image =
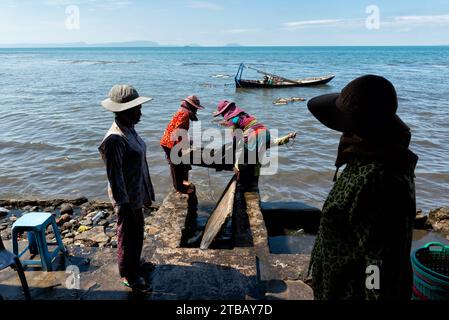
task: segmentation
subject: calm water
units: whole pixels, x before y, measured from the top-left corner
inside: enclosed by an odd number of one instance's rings
[[[335,156],[339,135],[319,124],[309,113],[304,102],[281,106],[271,105],[276,98],[297,96],[309,99],[317,95],[338,91],[353,78],[368,73],[384,75],[395,84],[400,98],[399,114],[413,129],[412,150],[421,157],[417,171],[417,207],[428,209],[449,204],[447,195],[449,188],[449,85],[449,47],[435,47],[359,48],[349,47],[321,48],[157,48],[133,49],[0,49],[0,120],[0,198],[19,197],[23,198],[38,197],[42,198],[87,196],[92,199],[107,199],[105,170],[96,149],[112,121],[112,115],[99,106],[113,83],[129,83],[135,85],[142,95],[152,95],[156,100],[143,108],[143,118],[137,129],[148,145],[148,158],[158,200],[162,200],[171,187],[168,169],[158,142],[166,125],[178,107],[180,99],[190,94],[198,94],[207,109],[199,115],[204,128],[217,126],[211,122],[211,115],[219,99],[233,99],[271,128],[277,128],[283,134],[295,129],[300,134],[293,148],[280,148],[280,168],[277,176],[261,178],[261,193],[263,201],[278,200],[298,200],[320,207],[332,185]],[[315,88],[301,88],[274,90],[236,90],[232,79],[241,61],[287,77],[317,76],[333,73],[337,76],[329,85]],[[230,177],[230,173],[217,173],[200,168],[194,168],[192,181],[197,185],[202,203],[210,203],[218,198]]]

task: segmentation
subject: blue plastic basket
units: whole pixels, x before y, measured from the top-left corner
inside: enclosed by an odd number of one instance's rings
[[[412,255],[412,264],[414,275],[413,300],[449,300],[449,246],[446,246],[440,243],[432,242],[417,250]]]

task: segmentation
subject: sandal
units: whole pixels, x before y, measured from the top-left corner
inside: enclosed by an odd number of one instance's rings
[[[122,285],[131,289],[134,291],[140,292],[142,293],[146,293],[150,292],[150,288],[147,285],[145,281],[142,277],[138,277],[133,281],[129,281],[127,278],[123,278],[122,281]]]
[[[154,263],[147,261],[143,258],[140,260],[139,269],[141,271],[153,271],[156,267]]]

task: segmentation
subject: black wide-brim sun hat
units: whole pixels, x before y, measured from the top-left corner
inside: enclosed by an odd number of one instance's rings
[[[339,93],[326,94],[311,99],[308,103],[308,109],[322,124],[331,129],[341,132],[352,132],[366,135],[379,134],[390,132],[409,131],[410,129],[396,114],[398,104],[396,92],[392,84],[385,78],[373,75],[366,75],[352,81]]]

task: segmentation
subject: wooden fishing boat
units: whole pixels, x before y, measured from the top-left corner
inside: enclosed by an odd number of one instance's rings
[[[277,88],[300,87],[315,86],[322,85],[326,84],[335,78],[335,75],[331,75],[319,77],[306,78],[300,79],[289,79],[276,75],[264,72],[252,67],[247,66],[242,63],[235,77],[236,88]],[[254,70],[259,73],[264,75],[264,79],[260,80],[251,80],[241,79],[244,68],[246,68]]]

